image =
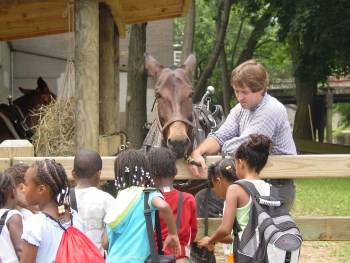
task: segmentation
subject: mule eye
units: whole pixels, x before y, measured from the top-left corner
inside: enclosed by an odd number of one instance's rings
[[[159,93],[155,92],[157,93],[154,93],[155,100],[156,99],[157,99],[161,97]]]
[[[189,94],[189,98],[193,98],[194,96],[194,92],[193,92]]]

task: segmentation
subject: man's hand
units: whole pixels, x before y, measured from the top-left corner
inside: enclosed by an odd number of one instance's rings
[[[204,157],[196,150],[192,152],[192,153],[187,160],[188,164],[189,164],[188,167],[189,171],[195,176],[201,178],[205,178],[205,173],[207,169],[206,163]]]

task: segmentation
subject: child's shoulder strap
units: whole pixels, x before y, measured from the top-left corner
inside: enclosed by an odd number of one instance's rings
[[[7,215],[8,214],[10,210],[8,210],[10,209],[6,210],[3,214],[0,219],[0,234],[1,234],[3,227],[4,227]]]
[[[234,182],[234,183],[239,185],[243,187],[248,193],[249,194],[251,194],[249,195],[253,197],[257,196],[260,196],[260,194],[257,190],[254,184],[248,181],[244,180],[238,180]]]
[[[143,192],[150,192],[159,191],[159,189],[152,187],[147,187],[143,189]]]
[[[76,195],[75,188],[71,188],[70,191],[70,196],[71,206],[77,213],[78,211],[77,204]]]

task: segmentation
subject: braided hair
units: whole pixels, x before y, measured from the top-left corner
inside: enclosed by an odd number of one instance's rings
[[[151,173],[156,176],[162,177],[164,178],[171,177],[175,177],[178,171],[177,172],[176,163],[176,158],[173,152],[167,148],[163,147],[159,147],[161,148],[153,148],[145,155],[148,159],[150,166]]]
[[[8,191],[15,189],[15,183],[12,177],[6,173],[4,172],[0,172],[0,208],[4,207],[6,204],[8,193]]]
[[[125,189],[133,186],[148,187],[154,184],[153,183],[150,177],[149,168],[149,164],[144,153],[139,150],[133,149],[129,149],[119,153],[116,158],[114,164],[115,180],[115,184],[117,191]]]
[[[208,182],[210,187],[213,187],[212,181],[220,176],[224,177],[225,178],[230,182],[234,182],[239,179],[238,178],[236,174],[235,165],[233,160],[225,158],[221,160],[211,164],[208,168]]]
[[[37,184],[45,184],[49,186],[52,192],[52,196],[55,200],[58,206],[64,205],[64,207],[70,209],[70,205],[69,192],[70,194],[69,185],[69,181],[65,170],[61,164],[57,162],[53,159],[46,159],[42,161],[37,161],[31,166],[37,169],[37,175],[34,179]]]
[[[260,134],[250,134],[250,139],[246,142],[242,143],[237,150],[235,155],[236,159],[244,160],[248,164],[250,168],[254,168],[257,173],[259,174],[266,164],[269,155],[269,151],[271,148],[273,143],[271,139],[264,135]]]

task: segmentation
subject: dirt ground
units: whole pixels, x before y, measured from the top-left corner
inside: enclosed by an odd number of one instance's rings
[[[339,250],[343,246],[343,242],[310,242],[304,241],[302,245],[301,253],[299,263],[336,263],[341,262],[339,258],[335,256],[333,252]],[[222,246],[219,245],[215,248],[217,249],[216,256],[217,263],[225,263],[225,256],[223,256]]]

